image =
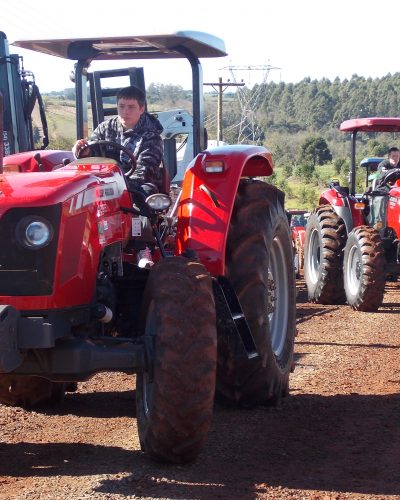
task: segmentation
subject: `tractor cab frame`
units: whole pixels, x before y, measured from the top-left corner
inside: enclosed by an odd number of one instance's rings
[[[112,77],[128,76],[130,84],[139,87],[145,92],[145,81],[143,67],[138,67],[90,72],[89,68],[93,61],[122,60],[177,59],[186,59],[190,65],[192,77],[192,150],[190,155],[193,159],[198,153],[206,148],[206,141],[204,125],[203,76],[200,58],[220,57],[227,56],[224,41],[210,34],[192,31],[180,31],[172,34],[80,39],[33,40],[24,40],[13,42],[15,46],[75,61],[73,76],[76,94],[76,138],[88,137],[89,128],[89,110],[88,103],[90,102],[94,128],[108,116],[116,114],[116,108],[105,108],[103,102],[104,97],[115,96],[119,88],[105,88],[101,80],[109,82]],[[166,137],[164,142],[167,167],[174,173],[174,157],[175,149],[172,138]],[[175,120],[182,126],[187,127],[187,122],[178,115]],[[90,87],[90,101],[88,94]]]

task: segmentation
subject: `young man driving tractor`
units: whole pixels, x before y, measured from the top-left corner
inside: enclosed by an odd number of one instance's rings
[[[118,116],[114,117],[99,124],[88,139],[80,139],[74,144],[73,151],[76,157],[86,157],[92,154],[88,141],[106,140],[118,143],[129,148],[137,159],[136,169],[128,179],[133,188],[142,188],[147,195],[153,187],[146,184],[153,184],[159,189],[161,180],[159,167],[162,159],[163,151],[163,145],[161,135],[163,128],[158,119],[145,111],[145,95],[138,87],[130,86],[120,90],[117,95],[117,106]],[[127,163],[126,155],[121,151],[117,153],[110,148],[110,155],[123,164]]]
[[[145,95],[138,87],[130,86],[121,89],[117,94],[117,109],[118,115],[99,124],[88,139],[81,139],[76,142],[72,150],[77,158],[90,156],[93,152],[90,146],[90,142],[103,140],[115,142],[131,150],[136,159],[136,167],[131,175],[126,176],[129,188],[140,192],[146,197],[157,192],[161,186],[160,166],[163,154],[163,145],[161,135],[163,128],[158,119],[145,111]],[[112,157],[123,165],[129,165],[129,159],[123,151],[117,151],[113,148],[105,146],[105,153],[107,157]],[[152,265],[151,252],[147,245],[139,251],[139,266],[148,267]],[[142,239],[146,242],[153,240],[151,228],[146,217],[142,218]]]

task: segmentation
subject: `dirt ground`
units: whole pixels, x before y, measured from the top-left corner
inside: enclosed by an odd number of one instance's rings
[[[136,429],[134,394],[135,381],[133,376],[102,374],[79,386],[79,392],[68,394],[62,409],[33,412],[0,406],[0,499],[119,499],[128,498],[151,499],[317,499],[400,498],[400,332],[398,325],[400,306],[400,283],[388,283],[384,304],[378,313],[356,313],[346,306],[321,306],[307,303],[303,281],[299,281],[298,310],[298,335],[296,339],[296,369],[291,378],[290,396],[277,408],[266,407],[241,411],[217,408],[207,446],[195,463],[187,466],[169,466],[152,463],[140,450]]]

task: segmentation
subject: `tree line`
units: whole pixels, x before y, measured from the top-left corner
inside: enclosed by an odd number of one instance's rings
[[[399,115],[400,93],[400,72],[380,78],[365,78],[354,74],[350,80],[346,79],[342,81],[337,77],[332,83],[329,79],[315,80],[306,77],[299,83],[270,82],[263,85],[260,111],[263,116],[264,124],[267,129],[282,129],[288,132],[295,132],[301,130],[321,130],[339,126],[342,121],[356,117],[379,116],[395,116]]]

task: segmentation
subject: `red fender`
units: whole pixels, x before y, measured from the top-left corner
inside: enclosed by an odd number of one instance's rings
[[[320,194],[319,205],[328,204],[334,206],[342,207],[347,205],[345,201],[345,200],[349,199],[342,196],[334,189],[329,189]]]
[[[223,275],[225,271],[225,249],[230,220],[239,183],[241,177],[249,177],[270,176],[273,171],[273,162],[271,153],[265,147],[246,145],[235,145],[207,150],[197,156],[190,164],[183,180],[182,191],[178,212],[177,241],[177,254],[181,253],[186,249],[195,250],[202,262],[213,275]],[[213,165],[222,167],[222,172],[207,172],[206,168]]]
[[[344,197],[339,194],[335,189],[328,189],[320,195],[319,201],[319,205],[330,204],[337,214],[342,217],[346,224],[348,231],[355,227],[365,224],[365,222],[362,209],[355,209],[355,202],[354,198]]]

